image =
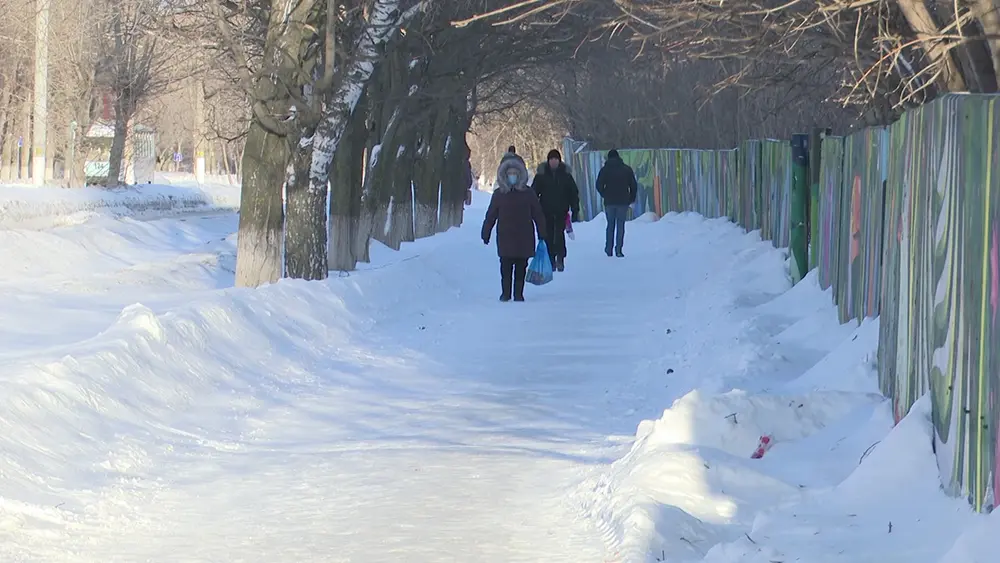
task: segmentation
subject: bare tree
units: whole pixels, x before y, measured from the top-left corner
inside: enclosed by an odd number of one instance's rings
[[[157,32],[169,14],[170,5],[156,0],[104,0],[97,9],[101,10],[103,30],[102,59],[99,64],[98,82],[109,88],[113,96],[114,110],[114,135],[110,151],[108,185],[116,185],[120,182],[129,126],[142,104],[177,82],[177,70],[184,61],[184,53],[166,49]]]
[[[511,4],[507,9],[481,14],[494,21],[516,22],[582,11],[603,12],[600,25],[609,35],[624,33],[644,51],[657,50],[691,58],[727,61],[730,75],[719,84],[753,89],[776,81],[775,77],[802,77],[801,69],[833,72],[838,89],[834,97],[839,103],[861,107],[868,123],[889,121],[905,106],[923,102],[943,91],[996,92],[1000,21],[995,0],[965,0],[944,4],[922,0],[877,0],[857,2],[838,0],[778,0],[707,3],[696,0],[634,0],[614,3],[616,13],[607,14],[607,3],[591,0],[531,0]]]

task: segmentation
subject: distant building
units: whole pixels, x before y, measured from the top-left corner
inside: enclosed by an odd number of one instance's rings
[[[84,169],[87,184],[105,184],[108,180],[110,152],[114,134],[114,107],[112,93],[105,91],[101,96],[99,102],[99,114],[84,134],[84,143],[86,154]],[[139,124],[131,125],[127,135],[123,165],[119,181],[127,185],[152,183],[156,165],[157,150],[155,129]]]

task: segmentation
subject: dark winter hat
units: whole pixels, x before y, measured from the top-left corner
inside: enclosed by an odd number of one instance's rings
[[[611,159],[618,159],[621,157],[616,149],[613,149],[608,152],[607,158],[610,160]]]
[[[516,154],[516,149],[514,145],[510,145],[507,149],[507,152],[512,154]]]
[[[561,154],[558,150],[554,149],[549,152],[547,156],[547,160],[550,160],[554,158],[559,160],[561,161],[562,159]]]

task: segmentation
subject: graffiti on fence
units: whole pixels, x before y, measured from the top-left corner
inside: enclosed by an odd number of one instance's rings
[[[997,324],[1000,295],[1000,121],[996,106],[1000,97],[984,95],[949,95],[907,113],[889,128],[870,128],[845,137],[825,137],[819,150],[818,177],[811,211],[817,223],[809,248],[821,287],[831,288],[842,322],[880,315],[878,363],[880,389],[891,401],[897,423],[923,393],[931,393],[936,454],[944,485],[951,494],[966,497],[977,510],[993,510],[1000,482],[1000,329]],[[725,216],[749,230],[758,230],[778,247],[788,245],[791,153],[787,142],[749,140],[730,151],[651,150],[619,151],[638,173],[641,190],[636,213],[695,211],[708,217]],[[569,159],[581,187],[585,218],[593,218],[602,208],[594,183],[605,155],[595,152],[579,152]]]

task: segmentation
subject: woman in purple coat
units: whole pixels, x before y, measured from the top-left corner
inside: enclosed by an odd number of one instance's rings
[[[524,163],[517,159],[511,158],[501,162],[497,173],[498,187],[493,193],[482,228],[481,234],[483,242],[488,245],[494,226],[497,231],[497,248],[500,259],[502,291],[500,301],[524,301],[524,288],[528,261],[535,255],[536,232],[541,239],[546,230],[545,219],[537,195],[528,186],[528,173]]]

